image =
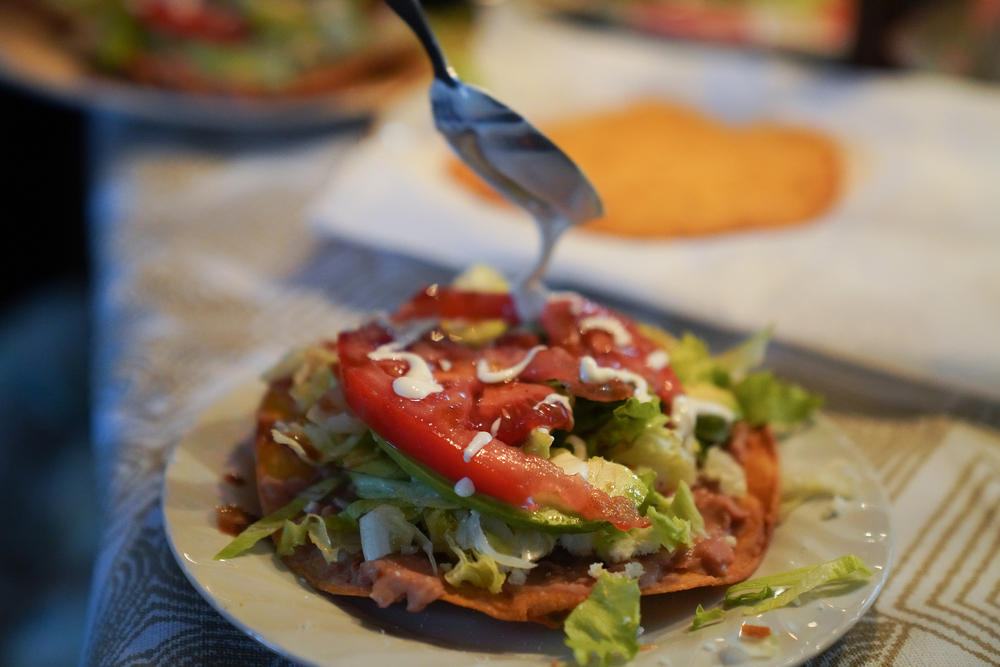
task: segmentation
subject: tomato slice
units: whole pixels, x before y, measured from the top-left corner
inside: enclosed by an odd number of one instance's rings
[[[551,349],[565,351],[561,359],[538,359],[540,368],[529,368],[526,376],[566,381],[572,393],[596,400],[620,400],[632,395],[632,388],[617,380],[603,386],[583,383],[579,379],[579,365],[566,377],[562,376],[569,370],[567,358],[578,360],[586,355],[592,356],[599,365],[631,371],[643,377],[649,385],[649,390],[660,398],[665,410],[669,410],[673,397],[683,393],[682,385],[670,365],[651,363],[650,355],[661,350],[660,346],[642,334],[633,320],[610,309],[574,295],[570,298],[550,300],[541,316],[541,323]],[[628,342],[616,342],[613,330],[620,328]],[[560,377],[546,377],[558,373]],[[596,326],[585,327],[585,322]]]
[[[431,285],[420,292],[398,310],[394,318],[398,321],[432,317],[441,318],[475,320],[501,319],[516,325],[520,320],[515,301],[509,293],[493,293],[466,291],[435,285]]]
[[[556,392],[547,385],[516,382],[485,386],[476,405],[474,416],[481,430],[492,431],[494,422],[497,424],[496,437],[503,442],[512,443],[520,443],[527,439],[535,428],[571,430],[573,426],[572,412],[559,401],[545,401]]]
[[[605,520],[623,530],[648,525],[648,520],[639,515],[633,503],[624,497],[612,497],[590,485],[582,477],[567,474],[546,459],[528,454],[496,437],[466,461],[465,449],[482,429],[473,414],[484,391],[482,384],[471,372],[465,377],[435,373],[435,379],[443,389],[417,401],[397,395],[392,382],[405,371],[406,363],[371,360],[367,355],[388,339],[386,332],[376,325],[368,325],[359,330],[341,333],[337,344],[343,393],[352,410],[373,430],[408,455],[454,482],[468,477],[478,492],[528,510],[552,506],[590,520]],[[491,413],[500,403],[497,396],[519,393],[518,405],[524,399],[533,400],[542,392],[515,384],[510,389],[499,389],[487,396],[483,409]],[[566,424],[566,416],[554,420]],[[462,367],[472,370],[472,365],[467,363]]]
[[[623,497],[610,497],[576,475],[568,475],[546,459],[525,453],[517,446],[536,428],[572,430],[574,416],[548,383],[554,381],[567,387],[572,395],[599,401],[619,401],[632,396],[637,388],[619,378],[604,382],[581,381],[581,361],[588,355],[600,366],[633,372],[648,383],[648,389],[667,405],[682,389],[670,366],[651,362],[650,354],[659,349],[629,318],[578,297],[549,300],[539,321],[547,339],[540,347],[538,335],[516,329],[482,348],[471,348],[452,340],[440,329],[432,330],[404,350],[420,357],[440,389],[418,399],[397,395],[393,382],[411,369],[409,360],[372,360],[368,354],[393,340],[391,332],[374,322],[340,335],[337,342],[344,396],[354,412],[379,435],[416,460],[454,482],[468,477],[478,492],[528,510],[549,505],[589,520],[605,520],[622,529],[649,524],[632,503]],[[511,295],[470,292],[434,286],[423,290],[393,316],[396,323],[422,318],[453,319],[501,319],[517,324],[517,308]],[[481,381],[476,365],[485,363],[491,371],[522,368],[503,381]],[[494,437],[474,455],[465,450],[480,432],[494,432]],[[522,366],[529,352],[534,355]]]

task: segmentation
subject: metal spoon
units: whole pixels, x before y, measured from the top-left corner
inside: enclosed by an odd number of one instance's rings
[[[430,90],[432,113],[436,127],[463,161],[503,195],[529,212],[536,219],[542,240],[541,256],[537,265],[524,281],[525,286],[537,284],[544,272],[556,240],[566,228],[602,216],[603,206],[593,186],[577,165],[551,141],[520,115],[480,89],[462,82],[448,64],[423,14],[418,0],[386,0],[387,4],[404,20],[419,38],[431,61],[435,77]]]

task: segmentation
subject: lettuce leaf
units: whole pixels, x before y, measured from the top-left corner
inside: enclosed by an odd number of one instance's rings
[[[310,541],[319,549],[325,561],[331,563],[337,560],[341,549],[346,548],[354,551],[360,546],[356,537],[357,525],[354,521],[338,516],[323,517],[310,513],[297,523],[285,519],[277,549],[278,555],[291,555],[297,547]]]
[[[298,515],[308,503],[321,499],[332,491],[344,481],[343,477],[338,476],[325,479],[308,488],[293,500],[284,506],[250,525],[212,558],[216,560],[236,557],[250,549],[260,540],[271,535],[283,527],[285,521]]]
[[[700,339],[690,333],[685,333],[669,351],[670,357],[670,365],[681,382],[685,386],[706,382],[724,386],[728,384],[728,378],[723,375],[723,369],[719,368],[712,358],[706,344]]]
[[[350,477],[358,497],[362,499],[394,499],[421,508],[458,509],[461,505],[445,499],[428,487],[417,482],[396,480],[364,474],[350,473]]]
[[[720,622],[725,617],[725,610],[720,607],[713,608],[706,611],[701,604],[698,604],[689,631],[697,630],[703,627]]]
[[[744,418],[754,426],[769,424],[780,426],[791,426],[806,419],[823,404],[822,398],[808,392],[800,386],[777,380],[771,372],[763,371],[748,376],[734,387],[734,392],[739,402]]]
[[[406,553],[414,542],[426,553],[436,572],[436,567],[431,540],[409,521],[400,508],[390,504],[381,504],[362,516],[358,522],[362,551],[366,561],[375,560],[389,554],[398,553]]]
[[[739,606],[745,606],[744,615],[755,615],[788,605],[807,592],[826,587],[857,582],[870,577],[872,573],[862,560],[852,553],[819,565],[797,569],[744,581],[733,585],[726,592],[722,605],[706,611],[699,604],[690,629],[694,630],[722,619],[726,610]]]
[[[669,499],[654,491],[650,491],[646,501],[641,508],[652,523],[651,527],[619,531],[602,531],[597,534],[594,545],[600,557],[609,562],[618,562],[657,551],[662,547],[672,551],[682,546],[691,546],[694,536],[704,532],[704,521],[695,504],[688,485],[681,481],[673,498]]]
[[[570,613],[565,622],[566,644],[573,651],[575,659],[579,665],[589,664],[592,656],[596,657],[596,664],[607,665],[616,655],[628,660],[634,658],[639,649],[637,635],[640,617],[640,590],[636,580],[605,572],[598,579],[590,596]]]
[[[460,561],[444,575],[445,580],[450,584],[457,587],[466,584],[487,590],[494,594],[500,594],[507,575],[500,571],[497,561],[488,555],[472,550],[469,555],[452,541],[452,550]]]
[[[750,370],[760,365],[764,360],[766,349],[772,331],[770,327],[760,331],[736,346],[716,356],[712,356],[707,346],[703,341],[692,334],[686,333],[669,349],[671,366],[684,386],[708,383],[723,388],[728,388],[734,383],[746,377]]]
[[[714,359],[716,365],[727,372],[733,382],[741,380],[748,375],[751,370],[761,365],[765,359],[767,346],[774,327],[766,327],[734,347],[718,355]]]
[[[675,432],[662,425],[647,429],[631,442],[621,444],[610,451],[608,457],[633,469],[648,468],[656,473],[656,487],[662,490],[675,488],[681,483],[693,484],[697,476],[696,454],[684,444]]]
[[[743,605],[750,601],[755,603],[743,611],[745,615],[754,615],[788,605],[803,594],[818,588],[836,584],[843,584],[869,578],[872,573],[863,561],[852,553],[816,566],[803,568],[749,580],[733,585],[727,590],[724,604],[731,606]],[[757,601],[755,596],[747,595],[767,588],[783,588],[776,596]]]
[[[660,546],[672,551],[681,546],[690,544],[692,539],[690,523],[680,518],[659,512],[653,506],[647,510],[646,516],[652,523],[652,532]]]
[[[602,445],[608,446],[623,443],[631,443],[647,430],[664,426],[669,418],[663,414],[659,399],[643,402],[631,396],[623,403],[612,410],[611,417],[600,430],[596,436],[596,441]]]
[[[702,534],[705,530],[705,525],[704,520],[696,506],[693,496],[687,484],[682,482],[676,490],[670,505],[670,511],[678,518],[685,520],[689,523],[694,534]]]

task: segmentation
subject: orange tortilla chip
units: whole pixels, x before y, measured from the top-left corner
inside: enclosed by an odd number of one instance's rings
[[[290,569],[319,590],[338,595],[370,597],[383,606],[406,600],[408,610],[417,611],[436,599],[473,609],[502,620],[530,621],[558,628],[566,614],[588,597],[596,581],[587,571],[594,558],[576,558],[558,549],[531,570],[523,586],[506,585],[498,596],[471,586],[454,587],[446,582],[442,574],[434,574],[424,554],[390,556],[364,563],[360,555],[343,555],[340,561],[327,564],[316,547],[306,544],[284,559]],[[735,426],[729,448],[747,472],[749,494],[740,500],[703,489],[695,489],[695,500],[709,524],[715,507],[730,506],[743,517],[733,523],[730,533],[736,540],[733,559],[724,570],[712,575],[684,561],[688,552],[670,554],[663,552],[635,558],[646,569],[639,581],[643,596],[734,583],[749,577],[759,564],[768,547],[777,518],[780,496],[780,480],[775,438],[769,429],[752,430],[745,424]],[[262,512],[268,514],[291,500],[319,477],[315,469],[303,463],[290,449],[273,441],[270,430],[276,420],[292,418],[296,412],[285,383],[272,383],[260,407],[255,445],[258,489]],[[622,564],[608,569],[621,570]]]
[[[593,232],[648,238],[701,235],[805,223],[827,210],[835,200],[843,175],[838,148],[832,139],[815,130],[765,123],[739,127],[725,125],[696,111],[649,99],[617,110],[577,117],[545,128],[548,135],[576,161],[592,181],[604,202],[606,215],[583,226]],[[474,192],[499,202],[501,196],[462,163],[454,160],[447,167],[451,175]]]

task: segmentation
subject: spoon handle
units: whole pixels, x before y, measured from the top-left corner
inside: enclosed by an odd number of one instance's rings
[[[426,20],[418,0],[385,0],[386,4],[401,18],[403,19],[420,40],[431,61],[435,77],[450,86],[456,85],[456,78],[448,64],[432,31]]]

